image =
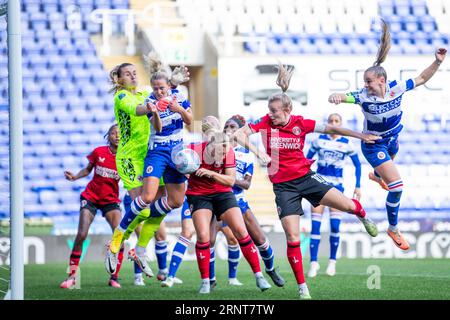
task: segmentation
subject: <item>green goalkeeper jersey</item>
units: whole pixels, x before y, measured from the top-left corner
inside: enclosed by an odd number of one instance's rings
[[[116,156],[116,158],[131,158],[144,159],[147,153],[150,133],[150,124],[148,118],[145,116],[136,116],[136,107],[144,103],[145,99],[149,96],[149,91],[137,92],[135,96],[130,92],[126,90],[119,90],[114,96],[114,107],[115,117],[119,128],[120,140]]]

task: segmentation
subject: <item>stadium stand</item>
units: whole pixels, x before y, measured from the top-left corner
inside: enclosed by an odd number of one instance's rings
[[[79,192],[87,184],[85,180],[69,183],[64,179],[63,170],[68,169],[76,171],[86,164],[86,156],[94,147],[104,144],[103,135],[114,120],[111,97],[109,93],[108,73],[104,68],[89,35],[101,32],[100,25],[90,21],[88,13],[97,8],[128,8],[128,2],[121,0],[24,0],[22,4],[22,20],[24,119],[24,189],[25,217],[77,216],[79,207]],[[6,45],[7,39],[6,24],[3,18],[0,22],[0,66],[1,74],[0,97],[1,123],[7,124],[8,118],[7,63]],[[2,129],[0,137],[1,150],[7,158],[9,142],[6,124]],[[78,16],[81,22],[78,26],[69,23],[70,17],[77,9],[71,5],[78,6],[83,14]],[[4,202],[9,201],[8,197],[1,196],[0,218],[9,216],[9,212],[1,209],[7,207]],[[7,182],[8,163],[2,162],[2,182]]]
[[[86,162],[85,155],[95,147],[104,143],[103,135],[114,119],[111,96],[108,92],[107,74],[89,36],[101,32],[101,26],[90,21],[87,14],[96,8],[129,8],[127,0],[23,0],[22,4],[24,112],[25,217],[77,217],[79,193],[87,183],[86,178],[69,184],[63,177],[63,169],[79,170]],[[389,23],[393,38],[392,54],[431,54],[437,45],[449,46],[450,28],[450,2],[438,0],[401,1],[307,0],[228,1],[214,0],[176,0],[179,7],[179,15],[189,24],[208,25],[208,30],[213,33],[268,37],[268,54],[375,54],[379,35],[377,18],[381,16]],[[402,149],[397,159],[406,185],[402,216],[412,216],[426,210],[437,216],[450,213],[450,194],[432,192],[449,187],[450,167],[450,120],[438,114],[424,115],[419,128],[408,128],[402,134]],[[8,120],[6,22],[0,19],[0,124],[7,124]],[[375,188],[364,200],[368,210],[377,212],[384,218],[385,194]],[[2,125],[0,132],[0,155],[5,159],[8,155],[8,128]],[[6,194],[0,197],[0,218],[8,216],[6,201],[10,201]],[[250,42],[243,44],[248,55],[259,51],[259,43]],[[8,163],[1,161],[1,182],[8,183]],[[361,128],[362,124],[354,119],[346,123],[349,128]],[[269,197],[264,192],[263,197],[255,197],[254,206],[266,206],[260,199]],[[116,29],[123,25],[112,22]],[[350,176],[353,171],[350,167],[347,171]],[[423,156],[417,157],[419,150]]]

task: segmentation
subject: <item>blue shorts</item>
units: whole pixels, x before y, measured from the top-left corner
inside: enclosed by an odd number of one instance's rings
[[[189,208],[189,205],[187,201],[186,196],[181,210],[181,221],[185,220],[186,219],[192,219],[191,212]]]
[[[388,138],[382,139],[373,144],[367,144],[361,141],[361,149],[363,154],[372,167],[375,168],[387,161],[392,160],[391,157],[398,153],[399,149],[398,134]]]
[[[144,178],[151,177],[155,177],[159,178],[163,177],[165,184],[172,183],[177,184],[184,183],[187,179],[184,174],[181,173],[176,170],[176,167],[172,160],[171,153],[172,153],[170,149],[154,149],[148,151],[144,164],[144,171],[143,176]]]
[[[240,199],[236,199],[239,207],[243,215],[246,214],[246,213],[250,208],[247,200],[243,198],[238,198]],[[224,222],[226,221],[222,221],[222,227],[224,227],[229,226]]]

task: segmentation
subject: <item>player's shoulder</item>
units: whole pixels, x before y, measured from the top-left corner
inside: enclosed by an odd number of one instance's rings
[[[170,95],[176,97],[177,101],[181,102],[186,100],[186,98],[184,94],[177,89],[175,88],[176,89],[171,89]]]
[[[92,152],[98,154],[102,154],[109,153],[109,147],[107,146],[99,146],[95,148]]]
[[[122,89],[123,90],[119,90],[115,93],[114,98],[115,99],[119,100],[123,100],[123,99],[131,94],[128,90]]]

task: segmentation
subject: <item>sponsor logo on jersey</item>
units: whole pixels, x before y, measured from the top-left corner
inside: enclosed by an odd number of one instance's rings
[[[104,163],[105,159],[104,157],[102,158],[103,157],[99,157],[98,161],[99,159],[99,162]]]

